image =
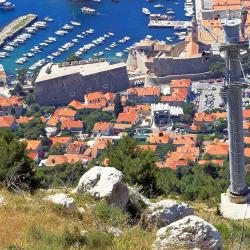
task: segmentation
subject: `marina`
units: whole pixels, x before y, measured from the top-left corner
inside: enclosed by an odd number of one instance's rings
[[[183,29],[192,27],[192,22],[190,21],[176,21],[160,20],[153,20],[151,19],[148,25],[150,27],[160,27],[169,28],[169,27],[177,29],[182,29],[183,27]]]
[[[174,43],[180,40],[178,35],[175,35],[176,30],[172,27],[167,27],[155,29],[148,26],[149,18],[172,21],[177,20],[191,21],[190,17],[185,16],[185,4],[182,0],[170,1],[159,0],[156,2],[147,2],[143,0],[134,2],[133,0],[106,3],[103,1],[95,1],[79,2],[63,0],[48,0],[35,2],[31,0],[12,0],[16,8],[12,11],[4,11],[0,12],[1,17],[0,22],[0,28],[3,28],[24,13],[33,13],[38,17],[34,21],[19,32],[0,48],[0,63],[3,64],[8,73],[14,75],[17,68],[26,68],[32,70],[34,65],[40,65],[50,61],[57,62],[63,62],[69,55],[74,53],[83,60],[103,57],[112,62],[117,62],[126,60],[129,51],[133,45],[143,39],[156,39],[160,41],[164,44]],[[95,10],[95,15],[82,12],[82,7],[86,7]],[[150,16],[141,12],[144,7],[150,11]],[[94,30],[94,36],[85,32],[90,29]],[[67,48],[62,47],[69,42],[74,45]],[[127,12],[130,7],[132,8],[128,19]],[[103,36],[104,40],[96,40]],[[155,7],[155,5],[162,5],[162,7]],[[32,26],[35,22],[37,27]],[[57,8],[52,7],[56,4]]]

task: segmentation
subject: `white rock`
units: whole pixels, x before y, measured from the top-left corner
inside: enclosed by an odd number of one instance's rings
[[[57,193],[59,194],[50,195],[45,198],[44,199],[48,201],[51,201],[52,203],[64,206],[66,208],[76,208],[76,204],[73,198],[69,198],[66,194],[62,193]]]
[[[116,237],[121,237],[123,234],[123,232],[119,229],[115,227],[110,227],[108,231],[108,233],[110,233],[114,235]]]
[[[85,213],[85,209],[83,207],[79,207],[78,210],[78,211],[80,214],[84,214]]]
[[[6,202],[5,198],[1,195],[0,196],[0,206],[7,204],[6,203]]]
[[[188,216],[171,224],[158,230],[156,235],[156,239],[152,247],[156,250],[179,249],[189,249],[212,250],[221,250],[223,249],[222,245],[222,241],[219,233],[217,229],[212,225],[200,218],[195,216]]]
[[[122,178],[123,180],[123,173],[114,168],[96,166],[92,168],[82,176],[77,187],[73,192],[87,192],[93,196],[97,199],[102,199],[102,198],[106,199],[108,203],[116,206],[122,209],[125,208],[128,201],[128,190],[127,186],[123,183]]]
[[[151,203],[149,207],[145,210],[142,217],[143,219],[143,224],[146,226],[157,226],[158,228],[163,227],[184,217],[189,215],[193,215],[194,211],[192,207],[185,203],[177,203],[176,201],[170,200],[163,200],[156,203]]]

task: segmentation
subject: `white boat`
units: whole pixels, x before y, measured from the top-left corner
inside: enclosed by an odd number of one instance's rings
[[[81,23],[79,22],[71,21],[70,23],[75,26],[81,26]]]
[[[156,4],[158,5],[154,5],[154,8],[163,8],[165,6],[161,4]]]
[[[116,55],[116,57],[123,57],[124,56],[123,52],[118,52],[114,55]]]
[[[10,52],[14,51],[14,48],[11,46],[5,45],[7,46],[4,46],[3,50]]]
[[[96,10],[88,7],[83,7],[82,6],[81,11],[86,14],[95,15],[96,14]]]
[[[148,10],[150,9],[144,8],[142,8],[142,13],[144,13],[146,15],[150,15],[152,13]]]
[[[72,30],[74,27],[70,25],[66,24],[62,27],[62,28],[66,30]]]
[[[53,19],[49,17],[46,17],[43,19],[47,22],[52,22],[53,20]]]
[[[68,33],[67,31],[63,30],[59,30],[55,32],[56,35],[61,36],[62,36]]]
[[[148,40],[152,39],[152,35],[146,35],[146,39],[150,39]]]

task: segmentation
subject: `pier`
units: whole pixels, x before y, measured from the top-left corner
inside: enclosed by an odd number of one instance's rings
[[[7,25],[1,30],[0,31],[0,47],[4,45],[7,40],[11,38],[17,34],[37,19],[37,15],[31,14],[30,14],[23,16],[19,17]]]
[[[183,28],[183,29],[187,28],[192,27],[192,22],[190,21],[177,21],[161,20],[150,20],[149,25],[148,23],[148,27],[156,27],[165,28],[163,27],[170,28]]]

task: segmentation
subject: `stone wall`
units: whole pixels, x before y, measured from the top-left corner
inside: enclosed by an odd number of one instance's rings
[[[79,73],[69,75],[57,78],[39,82],[35,84],[35,94],[36,102],[41,105],[51,105],[55,106],[66,105],[73,100],[83,101],[84,95],[90,92],[98,91],[109,92],[118,92],[129,88],[129,81],[126,68],[124,65],[124,67],[118,68],[112,70],[101,72],[95,74],[89,75],[84,76]]]

